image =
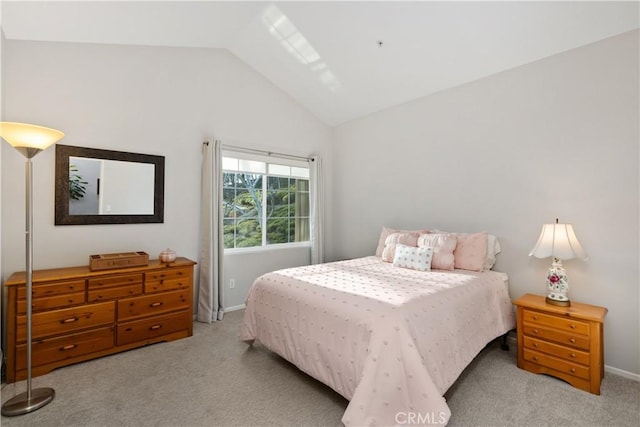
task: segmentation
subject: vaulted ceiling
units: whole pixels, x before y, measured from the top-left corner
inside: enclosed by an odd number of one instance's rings
[[[639,28],[639,2],[555,2],[549,1],[527,2],[434,1],[416,2],[327,2],[109,1],[33,2],[3,0],[1,4],[0,20],[6,39],[217,48],[227,49],[267,78],[327,124],[333,126],[396,105],[602,39]]]

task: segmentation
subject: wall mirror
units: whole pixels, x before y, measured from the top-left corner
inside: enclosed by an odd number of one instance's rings
[[[164,157],[160,156],[62,145],[56,146],[55,189],[55,225],[111,224],[152,223],[162,223],[164,214]]]

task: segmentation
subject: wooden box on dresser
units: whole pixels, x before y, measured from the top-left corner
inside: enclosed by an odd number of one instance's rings
[[[546,304],[544,296],[526,294],[512,303],[517,306],[517,329],[518,351],[517,364],[519,368],[535,373],[548,374],[562,379],[577,388],[599,395],[601,382],[604,375],[604,347],[603,324],[607,309],[602,307],[571,302],[571,306],[563,307]]]
[[[193,329],[193,271],[195,262],[185,258],[178,258],[173,262],[165,264],[153,259],[147,266],[95,271],[91,271],[88,266],[33,271],[32,284],[32,376],[44,375],[56,368],[162,341],[169,341],[191,336]],[[6,381],[12,382],[26,378],[26,309],[25,272],[12,274],[5,283],[7,290],[7,337],[6,354],[7,360]]]

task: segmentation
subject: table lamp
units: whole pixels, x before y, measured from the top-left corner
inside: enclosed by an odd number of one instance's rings
[[[549,269],[546,280],[548,291],[546,303],[559,306],[570,306],[570,301],[567,294],[568,293],[569,285],[566,272],[562,265],[562,260],[567,260],[575,258],[586,260],[590,258],[580,245],[571,224],[560,224],[556,218],[556,224],[544,224],[538,240],[535,246],[529,254],[538,258],[544,258],[553,257],[553,261],[552,265]]]

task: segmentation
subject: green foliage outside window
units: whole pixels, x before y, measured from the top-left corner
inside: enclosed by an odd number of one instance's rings
[[[223,173],[224,248],[238,248],[259,246],[263,245],[264,214],[266,210],[266,228],[265,245],[273,244],[309,241],[309,181],[304,179],[244,173]]]

